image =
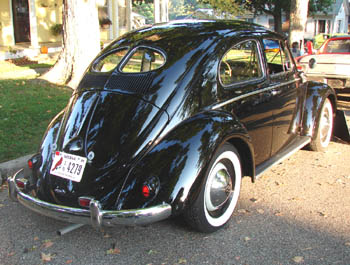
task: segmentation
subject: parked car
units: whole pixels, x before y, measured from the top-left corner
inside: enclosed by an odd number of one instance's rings
[[[57,115],[49,125],[37,154],[28,161],[28,167],[20,171],[8,180],[10,197],[32,210],[46,216],[77,224],[91,224],[95,227],[122,225],[144,225],[175,216],[182,215],[193,228],[205,232],[212,232],[224,226],[230,219],[238,200],[242,177],[248,176],[253,182],[267,169],[305,146],[317,151],[326,148],[330,142],[337,101],[334,90],[325,84],[305,81],[294,63],[284,37],[257,25],[239,21],[177,21],[136,30],[116,39],[93,60],[65,109]]]
[[[297,58],[297,62],[305,73],[308,80],[323,82],[335,89],[339,89],[350,88],[350,36],[339,36],[337,37],[333,37],[325,41],[319,50],[314,54],[304,56]]]

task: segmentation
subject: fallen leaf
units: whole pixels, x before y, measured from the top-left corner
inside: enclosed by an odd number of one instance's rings
[[[13,251],[7,254],[9,255],[6,255],[10,257],[16,254],[15,253],[14,251]]]
[[[254,202],[252,203],[256,203],[260,200],[256,198],[251,198],[250,201]]]
[[[299,263],[304,262],[304,258],[300,256],[296,256],[292,259],[295,263]]]
[[[34,241],[38,241],[39,239],[40,238],[36,236],[35,238],[34,236]]]
[[[111,236],[107,233],[105,233],[104,236],[104,238],[110,238]]]
[[[42,244],[42,248],[48,248],[52,246],[53,244],[53,242],[49,240],[45,240],[43,246]]]
[[[280,212],[278,211],[273,214],[276,216],[280,216],[284,215]]]
[[[345,245],[346,246],[350,246],[350,242],[346,242]]]
[[[52,257],[50,253],[48,254],[46,254],[42,252],[41,255],[41,259],[43,262],[47,262],[51,261]]]
[[[323,217],[327,217],[327,215],[326,214],[322,212],[318,212],[319,215]]]
[[[70,264],[74,261],[72,260],[68,260],[64,263],[66,264]]]
[[[178,263],[180,264],[184,264],[187,263],[187,260],[182,258],[180,258]]]
[[[118,254],[120,254],[120,250],[117,248],[112,248],[108,250],[107,249],[107,254],[113,255]]]
[[[264,214],[264,210],[262,209],[258,209],[257,212],[261,214]]]

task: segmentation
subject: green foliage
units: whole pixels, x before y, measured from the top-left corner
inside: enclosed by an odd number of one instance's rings
[[[201,2],[206,3],[210,3],[214,7],[221,10],[225,11],[229,10],[231,4],[235,10],[235,8],[247,10],[256,14],[261,14],[263,13],[273,15],[280,11],[284,11],[289,14],[290,8],[291,0],[253,0],[255,1],[249,0],[198,0]],[[326,12],[330,7],[334,1],[332,0],[309,0],[309,13],[322,12]]]
[[[62,34],[62,29],[63,31],[62,24],[54,24],[54,25],[50,27],[50,31],[53,36],[58,36]]]
[[[191,14],[196,10],[200,8],[209,8],[210,6],[206,3],[201,3],[200,1],[194,0],[170,0],[169,5],[169,16],[170,20],[172,20],[182,16],[187,16]]]
[[[335,1],[333,0],[310,0],[309,5],[309,15],[312,15],[318,12],[321,12],[326,14],[329,9],[331,6]]]
[[[146,19],[146,23],[148,24],[152,24],[154,20],[154,7],[153,2],[151,3],[146,3],[138,5],[135,5],[133,8],[134,12],[135,12],[145,17]]]
[[[213,8],[227,14],[238,15],[243,13],[244,11],[244,9],[240,6],[241,5],[235,2],[237,1],[219,0],[200,0],[200,2],[210,5]]]

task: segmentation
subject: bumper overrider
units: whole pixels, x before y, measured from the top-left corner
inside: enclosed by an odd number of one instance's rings
[[[40,214],[46,216],[59,220],[79,224],[91,224],[94,228],[99,229],[104,226],[109,227],[120,225],[128,225],[130,226],[145,225],[166,219],[171,215],[171,207],[169,204],[165,203],[159,205],[146,208],[138,209],[114,211],[103,210],[98,200],[90,200],[89,209],[74,208],[50,203],[40,200],[26,193],[17,186],[16,181],[17,178],[23,177],[23,169],[16,173],[13,177],[8,178],[8,188],[9,196],[12,200],[20,202],[23,205],[31,210]]]

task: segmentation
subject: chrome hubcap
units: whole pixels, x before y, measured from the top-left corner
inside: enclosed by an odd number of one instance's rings
[[[214,168],[208,187],[208,192],[206,193],[205,200],[207,211],[211,212],[215,211],[219,209],[231,198],[232,190],[232,179],[225,165],[219,162]]]

